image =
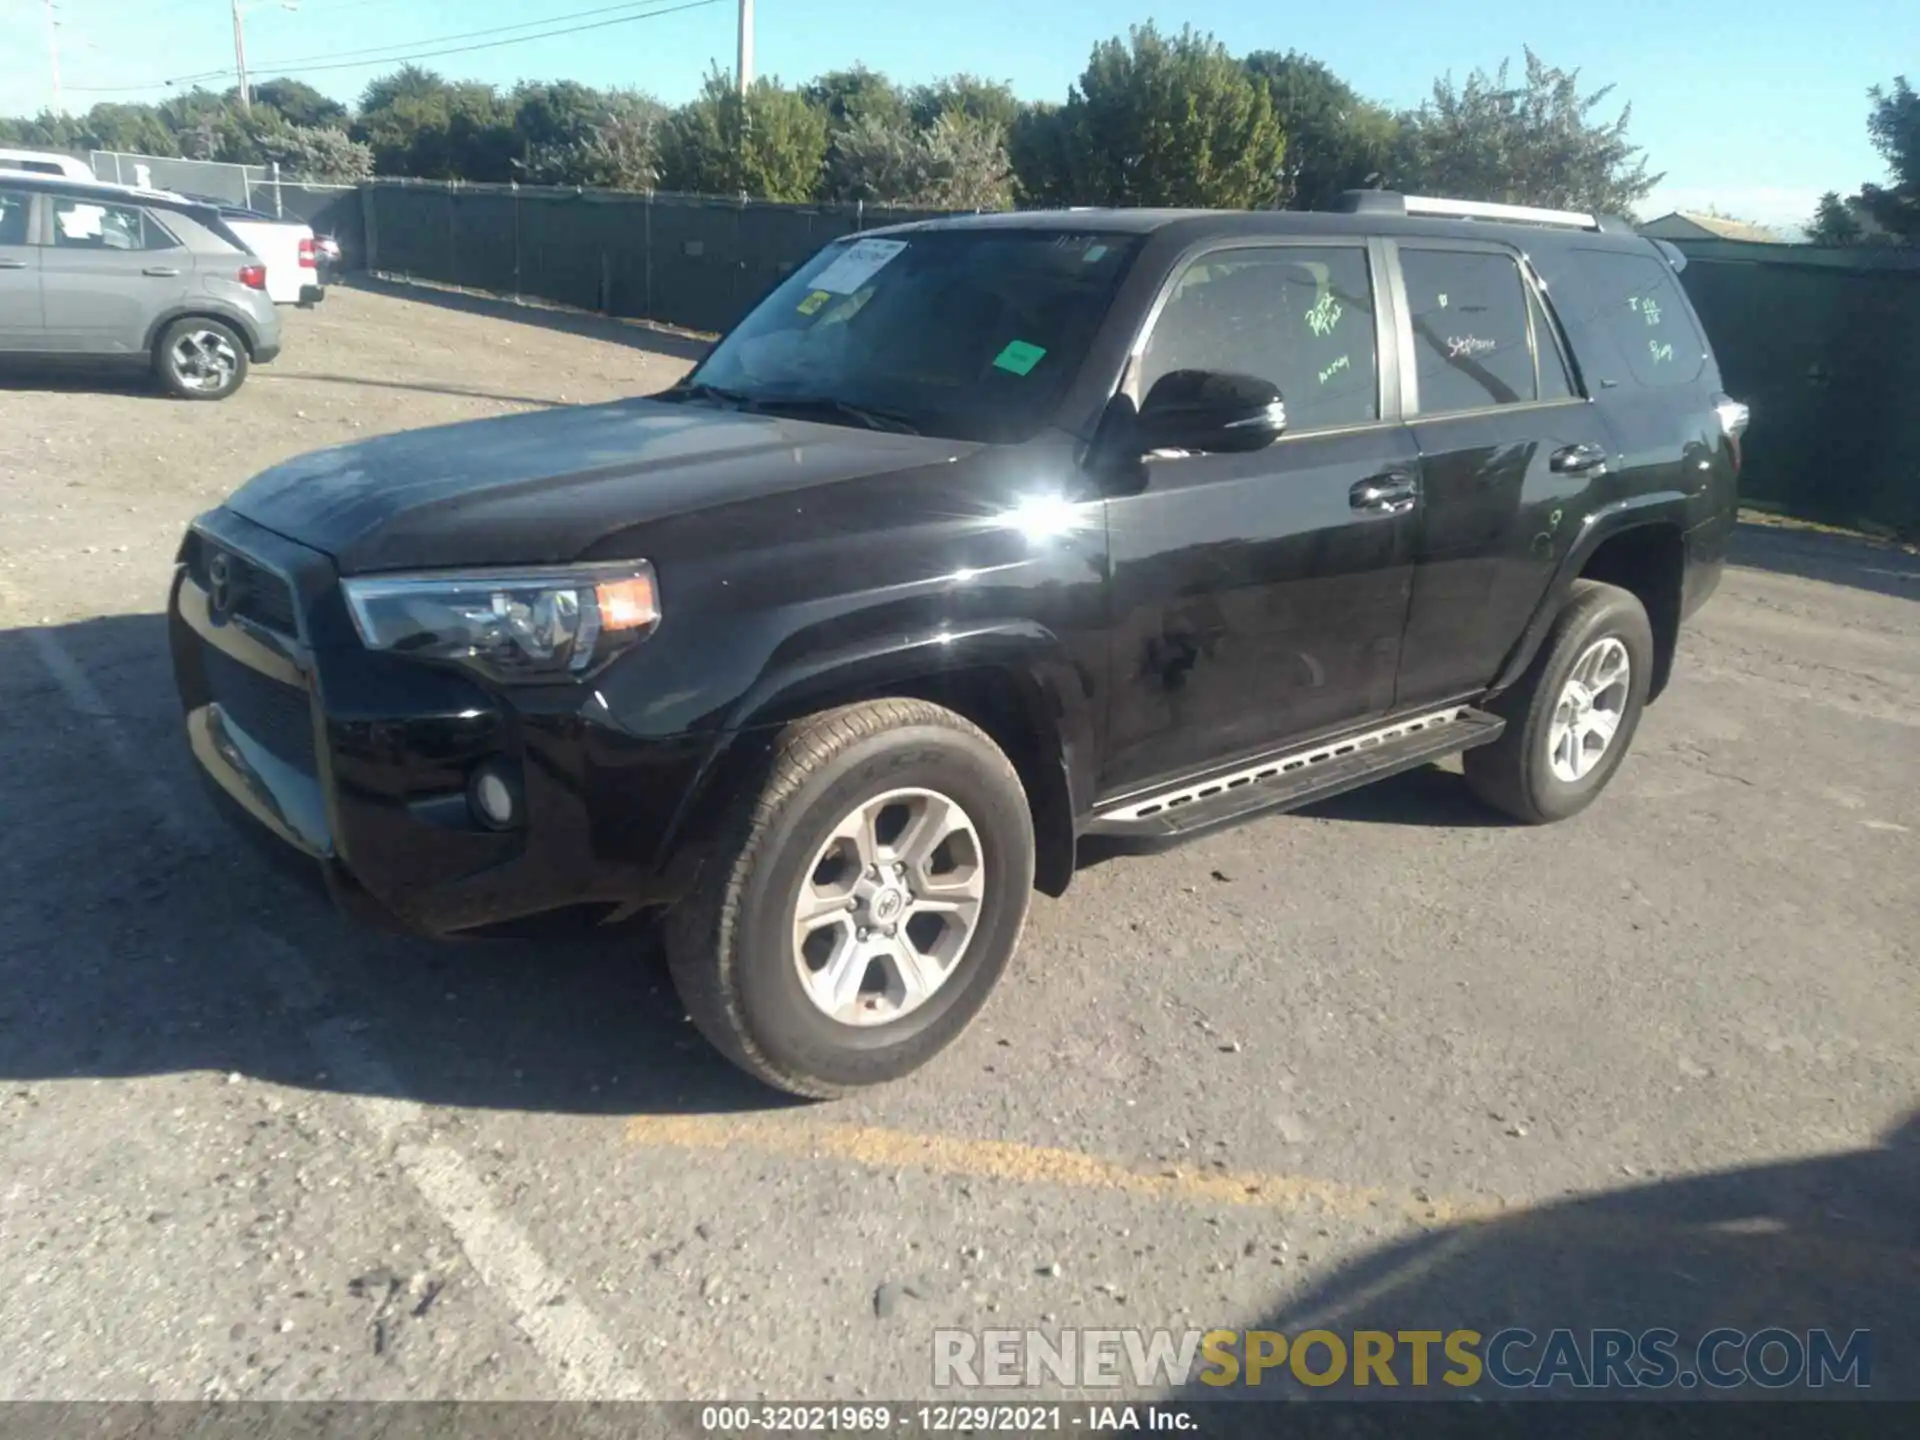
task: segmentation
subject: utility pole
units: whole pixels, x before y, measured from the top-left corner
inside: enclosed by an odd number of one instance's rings
[[[240,0],[232,0],[232,18],[238,86],[239,107],[243,115],[250,115],[250,92],[245,47],[244,28]]]
[[[754,12],[754,0],[739,0],[738,45],[736,80],[738,94],[744,99],[753,81],[754,59],[753,36]]]
[[[57,27],[58,23],[55,16],[54,0],[44,0],[51,76],[53,113],[57,115],[64,114],[63,92],[60,68]]]

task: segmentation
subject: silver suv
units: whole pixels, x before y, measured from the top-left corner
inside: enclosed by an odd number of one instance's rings
[[[239,389],[252,363],[269,363],[281,350],[280,321],[266,290],[266,269],[211,207],[136,188],[0,170],[0,353],[145,362],[169,392],[184,399],[219,400]]]

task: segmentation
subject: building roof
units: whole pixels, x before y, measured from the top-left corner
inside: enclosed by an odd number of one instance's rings
[[[1674,211],[1656,218],[1638,227],[1642,234],[1658,238],[1714,238],[1764,243],[1784,243],[1782,237],[1767,227],[1750,222],[1697,212]]]

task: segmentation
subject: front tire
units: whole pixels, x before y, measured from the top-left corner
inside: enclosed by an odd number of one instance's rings
[[[180,399],[215,402],[227,398],[243,385],[250,367],[245,343],[232,327],[212,319],[185,317],[170,324],[155,343],[154,366],[157,377],[168,393]]]
[[[1650,624],[1642,603],[1629,591],[1590,580],[1579,580],[1525,678],[1486,707],[1508,721],[1498,741],[1466,751],[1462,761],[1469,786],[1482,801],[1524,823],[1541,824],[1568,818],[1589,806],[1617,771],[1634,737],[1650,686],[1655,652]]]
[[[739,804],[693,891],[669,916],[665,944],[676,989],[698,1028],[730,1061],[772,1086],[803,1097],[826,1098],[902,1077],[924,1064],[960,1034],[984,1003],[1008,963],[1024,926],[1034,869],[1033,823],[1017,772],[992,740],[961,716],[929,702],[891,698],[833,710],[794,723],[779,736],[766,782]]]

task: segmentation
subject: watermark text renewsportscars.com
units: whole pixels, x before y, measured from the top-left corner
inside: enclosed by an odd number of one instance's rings
[[[1722,1327],[1687,1341],[1672,1329],[1503,1329],[1489,1333],[1468,1329],[1308,1330],[1292,1335],[1270,1330],[1008,1329],[934,1331],[931,1379],[936,1390],[1059,1387],[1083,1390],[1199,1386],[1229,1388],[1346,1386],[1375,1393],[1398,1390],[1495,1388],[1510,1391],[1597,1391],[1766,1389],[1865,1390],[1872,1384],[1872,1337],[1870,1331],[1798,1330],[1775,1327],[1750,1332]]]

